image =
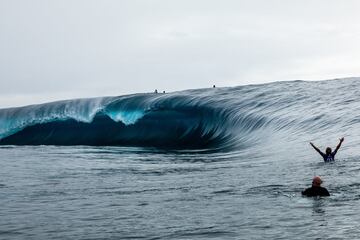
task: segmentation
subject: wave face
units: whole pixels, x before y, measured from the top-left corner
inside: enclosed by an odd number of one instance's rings
[[[359,129],[360,117],[360,84],[359,77],[315,82],[296,81],[222,88],[201,89],[162,94],[151,93],[112,97],[71,100],[14,108],[0,109],[0,145],[69,145],[118,146],[141,146],[177,149],[225,149],[250,147],[265,141],[271,136],[288,141],[301,138],[306,139],[323,135],[332,136],[340,131],[348,135],[355,134],[351,129]]]

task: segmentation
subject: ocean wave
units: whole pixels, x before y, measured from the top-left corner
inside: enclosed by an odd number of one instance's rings
[[[312,132],[316,129],[325,132],[331,131],[331,125],[336,123],[359,124],[354,118],[350,118],[344,110],[344,106],[353,106],[357,101],[354,97],[354,87],[357,83],[357,79],[344,79],[331,81],[313,82],[298,81],[244,86],[229,88],[200,89],[164,94],[137,94],[125,96],[70,100],[15,108],[0,109],[0,145],[74,145],[145,146],[162,148],[187,149],[219,149],[250,146],[255,143],[264,140],[267,135],[281,132],[292,135]],[[325,94],[336,87],[337,95],[329,96]]]

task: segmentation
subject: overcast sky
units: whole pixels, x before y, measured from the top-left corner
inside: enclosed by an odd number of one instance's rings
[[[169,91],[216,86],[231,86],[285,80],[316,80],[355,76],[360,76],[360,1],[356,0],[301,0],[297,1],[271,0],[217,0],[61,0],[57,1],[43,0],[0,0],[0,107],[17,106],[71,98],[117,95],[141,92],[151,92],[156,88],[160,91]]]

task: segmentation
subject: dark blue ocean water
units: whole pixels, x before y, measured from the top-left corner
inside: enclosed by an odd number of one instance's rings
[[[165,94],[141,94],[125,96],[74,100],[18,108],[0,109],[0,239],[249,239],[356,239],[360,233],[358,226],[360,219],[360,78],[313,82],[295,81],[227,88],[201,89]],[[320,175],[331,194],[329,198],[303,198],[299,192],[309,186],[314,175]],[[312,141],[323,150],[326,146],[335,147],[339,138],[344,136],[345,140],[333,163],[327,165],[308,143]]]

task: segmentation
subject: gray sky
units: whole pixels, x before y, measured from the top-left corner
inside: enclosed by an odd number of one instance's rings
[[[151,92],[156,88],[160,91],[170,91],[195,88],[211,87],[214,83],[218,86],[229,86],[285,80],[316,80],[355,76],[360,76],[360,1],[356,0],[301,0],[297,1],[271,0],[220,0],[66,0],[52,1],[48,0],[0,0],[0,107],[17,106],[56,100],[72,98],[117,95],[140,92]]]

